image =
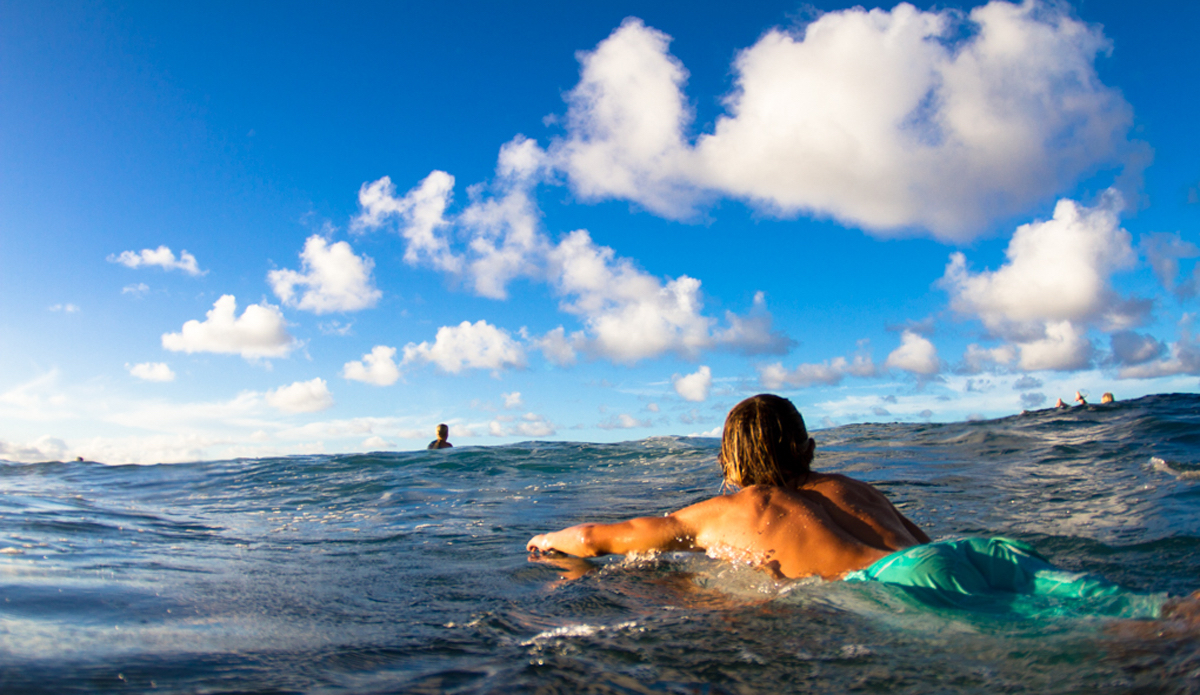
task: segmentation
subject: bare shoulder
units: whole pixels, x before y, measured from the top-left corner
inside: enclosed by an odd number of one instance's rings
[[[832,493],[866,495],[872,497],[878,496],[883,497],[882,493],[870,484],[839,474],[817,474],[816,478],[810,482],[806,482],[801,488],[818,490],[826,494]]]

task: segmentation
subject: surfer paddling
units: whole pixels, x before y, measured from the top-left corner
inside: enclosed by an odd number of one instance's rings
[[[870,485],[844,476],[811,471],[816,443],[808,435],[803,419],[790,401],[774,395],[759,395],[737,404],[726,419],[719,458],[726,486],[739,491],[703,501],[662,517],[644,517],[613,524],[585,524],[531,538],[527,549],[536,553],[556,551],[582,557],[657,551],[697,551],[732,560],[748,560],[779,578],[795,578],[816,575],[832,580],[865,567],[896,551],[930,541],[929,537],[895,508],[884,495]]]
[[[580,557],[663,551],[697,551],[724,560],[753,564],[779,579],[818,576],[828,580],[870,581],[899,586],[909,595],[931,605],[979,608],[990,600],[1007,607],[1014,593],[1084,601],[1098,613],[1131,618],[1170,618],[1183,621],[1191,629],[1200,623],[1200,592],[1182,600],[1131,592],[1093,573],[1062,571],[1026,543],[1008,538],[967,537],[934,542],[874,487],[841,475],[811,471],[815,445],[793,403],[775,395],[759,395],[738,403],[726,418],[718,461],[723,471],[723,486],[737,491],[707,500],[661,517],[641,517],[618,523],[584,524],[532,537],[526,546],[536,559],[543,554],[564,553]],[[578,577],[584,572],[575,567],[566,577]]]

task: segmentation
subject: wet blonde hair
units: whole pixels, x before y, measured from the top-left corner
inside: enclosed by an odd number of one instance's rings
[[[742,401],[731,410],[726,420],[718,459],[726,482],[741,487],[759,484],[781,486],[797,483],[810,472],[811,456],[808,446],[809,439],[803,418],[789,400],[770,394],[761,394]]]

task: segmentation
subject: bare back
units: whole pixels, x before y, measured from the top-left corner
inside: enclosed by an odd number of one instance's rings
[[[813,474],[808,482],[796,489],[767,486],[751,486],[733,495],[715,498],[681,510],[672,515],[693,532],[694,548],[724,559],[746,562],[762,567],[778,577],[794,578],[816,575],[829,579],[839,578],[848,572],[864,568],[894,551],[929,541],[928,537],[900,514],[888,500],[870,485],[841,476]]]
[[[750,486],[733,495],[716,497],[661,517],[642,517],[612,524],[584,524],[531,538],[527,548],[532,552],[558,551],[582,557],[655,551],[705,551],[711,556],[761,567],[779,578],[797,578],[816,575],[829,579],[841,578],[848,572],[864,568],[892,552],[929,541],[928,537],[870,485],[842,476],[811,473],[803,485],[795,488],[763,485]]]

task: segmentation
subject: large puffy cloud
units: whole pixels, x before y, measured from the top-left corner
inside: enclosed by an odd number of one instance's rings
[[[669,37],[631,18],[592,51],[581,54],[581,80],[568,97],[568,134],[552,148],[556,161],[582,198],[626,198],[666,216],[687,217],[705,195],[732,195],[784,216],[803,211],[828,215],[870,230],[898,231],[921,226],[946,241],[967,239],[996,217],[1017,213],[1097,167],[1118,162],[1133,150],[1126,139],[1132,111],[1118,92],[1100,83],[1094,68],[1095,57],[1109,46],[1099,30],[1067,16],[1063,7],[1030,1],[1018,5],[998,0],[971,11],[966,22],[955,11],[922,12],[905,3],[889,11],[856,8],[825,14],[798,33],[775,29],[740,53],[735,63],[736,86],[713,130],[689,145],[685,132],[692,119],[681,89],[688,73],[667,51]]]
[[[1068,199],[1057,203],[1052,219],[1023,225],[1017,229],[1006,251],[1007,263],[995,271],[970,272],[964,254],[953,254],[940,284],[951,294],[951,306],[960,314],[978,317],[992,333],[1015,344],[1019,353],[1018,364],[1022,369],[1074,369],[1086,366],[1094,351],[1085,334],[1089,325],[1123,331],[1142,322],[1149,309],[1148,302],[1120,298],[1111,286],[1111,274],[1130,267],[1136,262],[1129,234],[1119,225],[1120,196],[1110,190],[1095,207],[1086,207]]]
[[[234,295],[223,295],[214,304],[213,309],[207,312],[205,321],[189,320],[183,326],[181,332],[162,334],[162,345],[167,350],[190,353],[203,352],[238,354],[248,359],[286,357],[297,346],[297,342],[288,334],[283,316],[278,307],[265,303],[249,305],[240,317],[236,316],[237,303]]]
[[[290,413],[308,413],[321,411],[330,408],[334,403],[333,399],[324,380],[319,377],[305,382],[296,382],[267,392],[265,396],[267,403],[282,411]]]
[[[362,360],[347,362],[344,366],[342,374],[344,378],[378,386],[386,386],[394,383],[400,378],[400,371],[394,360],[397,348],[379,345],[374,347],[371,352],[363,356]]]
[[[523,347],[506,331],[481,320],[473,324],[467,321],[453,327],[441,327],[438,331],[434,342],[411,343],[405,346],[403,363],[421,362],[434,363],[444,371],[457,374],[465,369],[487,369],[497,373],[506,368],[520,368],[525,366],[525,353]]]
[[[621,198],[636,201],[657,212],[674,217],[688,214],[695,194],[695,185],[688,180],[688,161],[693,157],[683,138],[683,130],[693,118],[681,90],[688,74],[680,62],[668,53],[669,36],[647,27],[637,18],[629,18],[593,51],[580,54],[581,82],[567,95],[569,138],[560,143],[555,154],[579,195],[585,199]]]
[[[909,372],[922,378],[926,378],[936,375],[940,370],[940,361],[935,347],[931,341],[924,337],[911,331],[903,331],[901,345],[888,355],[885,366],[889,368],[894,368]]]
[[[274,292],[286,305],[320,314],[342,311],[356,311],[374,306],[382,295],[373,285],[371,275],[374,261],[368,257],[357,257],[346,241],[330,244],[318,234],[307,238],[302,254],[303,272],[284,269],[269,271],[268,278]],[[306,287],[301,296],[297,296],[298,287]]]
[[[701,402],[707,399],[712,385],[712,376],[711,369],[707,366],[701,366],[696,373],[685,375],[673,375],[672,384],[676,392],[687,401]]]
[[[110,262],[118,263],[130,268],[137,268],[143,266],[157,266],[167,270],[177,269],[193,276],[199,276],[208,273],[199,268],[196,258],[185,250],[181,251],[178,260],[168,246],[161,245],[156,249],[144,249],[139,252],[125,251],[118,255],[111,255],[106,259]]]

